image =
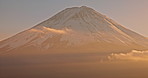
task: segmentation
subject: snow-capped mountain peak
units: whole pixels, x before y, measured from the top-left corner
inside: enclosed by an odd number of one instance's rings
[[[80,7],[76,7],[68,8],[60,12],[54,16],[41,23],[37,25],[32,28],[22,32],[10,38],[5,40],[0,43],[0,51],[21,51],[27,51],[23,49],[28,49],[28,51],[34,51],[34,49],[40,49],[39,51],[48,51],[54,50],[59,51],[58,49],[62,50],[66,51],[64,50],[72,51],[76,49],[76,51],[98,51],[96,52],[103,51],[119,51],[135,49],[144,49],[148,48],[148,42],[147,38],[144,37],[122,26],[111,19],[110,19],[104,15],[101,14],[91,8],[84,6]],[[74,48],[75,49],[70,49],[70,48]]]

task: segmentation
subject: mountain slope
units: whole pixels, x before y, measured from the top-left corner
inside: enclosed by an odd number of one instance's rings
[[[141,50],[146,49],[148,49],[148,40],[147,38],[136,33],[122,26],[114,21],[103,15],[88,7],[84,6],[80,7],[76,7],[68,8],[64,10],[47,20],[37,25],[32,28],[17,34],[16,35],[5,40],[1,42],[0,43],[0,52],[4,53],[7,52],[117,52],[130,50],[135,49]]]

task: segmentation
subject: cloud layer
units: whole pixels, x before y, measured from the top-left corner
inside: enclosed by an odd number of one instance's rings
[[[148,61],[148,51],[139,51],[133,50],[130,52],[126,53],[122,53],[116,54],[114,53],[108,56],[108,59],[111,61]]]

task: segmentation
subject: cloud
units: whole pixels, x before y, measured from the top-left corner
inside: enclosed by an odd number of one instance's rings
[[[49,31],[52,32],[56,33],[65,34],[67,32],[64,30],[53,29],[51,28],[43,27],[44,29]]]
[[[42,27],[38,29],[32,29],[29,31],[34,32],[47,33],[47,32],[50,33],[48,32],[53,33],[62,34],[66,34],[66,33],[71,31],[71,30],[66,28],[62,30],[56,29],[46,27]]]
[[[130,52],[126,53],[122,53],[116,54],[112,53],[112,54],[108,56],[108,59],[111,61],[148,61],[148,51],[141,51],[133,50]]]

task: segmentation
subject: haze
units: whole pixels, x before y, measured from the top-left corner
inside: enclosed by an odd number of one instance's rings
[[[38,54],[31,55],[24,55],[14,56],[14,55],[10,57],[9,55],[7,56],[1,56],[0,59],[0,77],[3,78],[47,78],[147,78],[148,76],[147,74],[148,70],[148,65],[147,60],[137,60],[137,61],[129,59],[124,60],[120,58],[119,59],[109,60],[104,55],[97,53],[99,54],[95,54],[91,53],[89,54],[71,53],[68,53],[64,54],[49,54],[37,55]],[[143,58],[145,56],[140,55],[139,57]],[[132,56],[131,54],[131,57],[138,57],[136,56]],[[116,56],[112,56],[113,59]]]

